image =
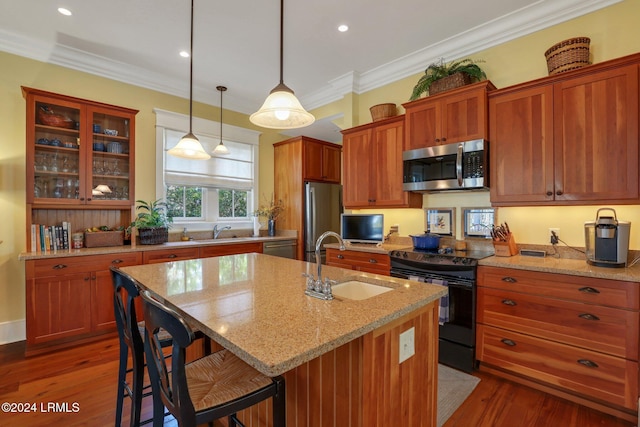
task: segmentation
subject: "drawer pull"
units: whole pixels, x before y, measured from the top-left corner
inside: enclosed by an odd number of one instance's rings
[[[125,262],[121,259],[114,259],[116,260],[112,260],[112,264],[119,264],[123,262]]]
[[[592,368],[598,368],[599,366],[598,364],[594,362],[587,359],[579,359],[577,362],[587,367]]]
[[[596,289],[591,287],[585,287],[578,289],[580,292],[585,293],[598,294],[601,292]]]
[[[377,263],[377,260],[373,259],[369,259],[369,262],[373,264]]]
[[[517,344],[512,340],[508,339],[504,338],[505,339],[500,339],[502,340],[500,341],[506,345],[510,346],[514,346]]]
[[[502,278],[502,281],[510,283],[516,283],[517,281],[518,280],[512,277],[507,276]]]
[[[56,270],[58,270],[62,269],[67,268],[67,265],[62,264],[58,264],[52,267],[52,268]]]
[[[509,306],[515,306],[518,304],[514,301],[509,299],[504,299],[506,300],[502,300],[502,303]]]
[[[586,320],[590,320],[597,321],[601,319],[598,316],[587,313],[583,313],[578,315],[578,317],[579,317]]]
[[[337,258],[340,259],[344,259],[344,256],[339,254],[338,256],[337,254]]]
[[[170,254],[166,257],[168,258],[172,258],[171,259],[178,257],[177,256],[176,254]]]

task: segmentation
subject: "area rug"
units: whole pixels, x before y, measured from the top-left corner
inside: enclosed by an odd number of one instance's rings
[[[438,427],[441,427],[453,414],[472,392],[480,381],[480,379],[473,376],[449,367],[439,364],[438,367],[438,400],[437,409],[438,413],[437,422]]]

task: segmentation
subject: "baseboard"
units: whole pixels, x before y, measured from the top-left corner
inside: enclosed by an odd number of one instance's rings
[[[6,344],[14,342],[26,340],[26,319],[22,319],[18,320],[0,323],[0,345]]]

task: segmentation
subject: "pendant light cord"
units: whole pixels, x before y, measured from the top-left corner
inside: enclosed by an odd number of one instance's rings
[[[222,138],[222,133],[223,105],[223,92],[227,90],[227,87],[223,86],[217,86],[216,89],[221,92],[220,93],[220,144],[222,144],[223,143]]]
[[[193,95],[193,37],[194,33],[193,29],[194,25],[194,0],[191,0],[191,19],[190,42],[190,53],[189,51],[190,59],[190,84],[189,101],[190,99],[189,106],[189,115],[190,119],[189,126],[189,133],[192,134],[192,123],[193,117],[192,113]]]
[[[281,0],[280,19],[280,85],[284,85],[283,74],[283,33],[284,33],[283,29],[284,27],[283,23],[284,19],[283,17],[284,13],[284,0]]]

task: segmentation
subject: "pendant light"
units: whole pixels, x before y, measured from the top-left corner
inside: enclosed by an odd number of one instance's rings
[[[250,116],[250,121],[255,125],[267,128],[278,129],[292,129],[304,127],[312,124],[315,120],[314,116],[305,110],[295,96],[293,91],[283,83],[283,32],[284,0],[281,0],[280,21],[280,82],[270,93],[261,108]]]
[[[220,93],[220,141],[214,150],[213,155],[226,155],[230,154],[228,148],[223,144],[222,135],[222,116],[223,112],[222,103],[223,92],[228,89],[224,86],[217,86],[216,88]]]
[[[211,156],[204,150],[198,139],[192,132],[192,125],[193,117],[192,113],[193,95],[193,32],[194,10],[194,0],[191,0],[191,7],[190,60],[190,83],[189,106],[189,133],[182,137],[176,146],[168,150],[168,153],[174,156],[183,158],[203,160],[210,159]]]

